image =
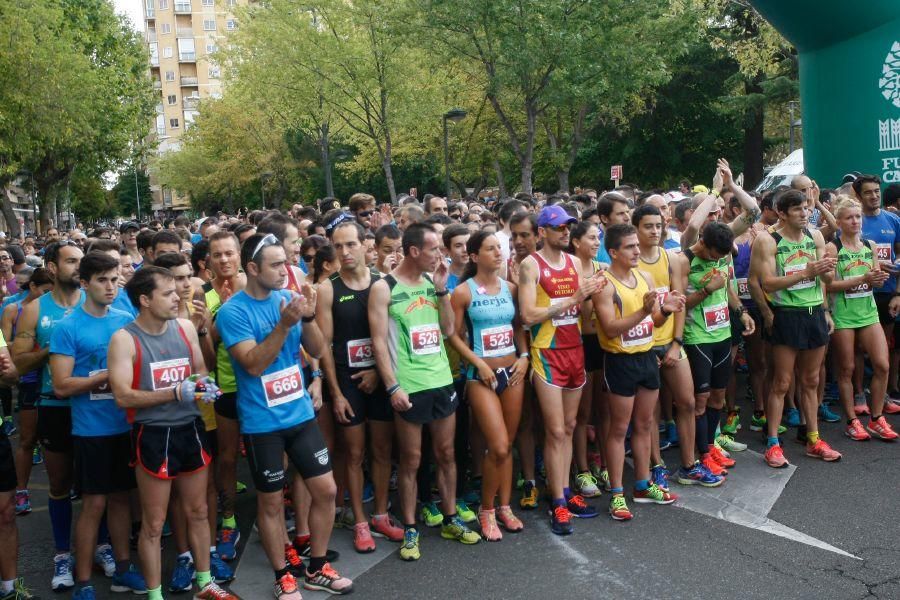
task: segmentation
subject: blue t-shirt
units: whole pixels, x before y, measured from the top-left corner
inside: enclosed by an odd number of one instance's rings
[[[9,304],[16,303],[24,299],[28,293],[27,289],[5,298],[0,305],[0,310],[5,309]]]
[[[876,244],[878,260],[893,262],[897,259],[894,252],[894,245],[900,242],[900,217],[882,209],[877,216],[863,216],[862,223],[862,237],[872,241]],[[896,279],[891,275],[882,287],[874,289],[875,293],[893,293],[896,289]]]
[[[64,307],[57,304],[54,299],[52,293],[46,293],[37,300],[39,307],[38,321],[36,325],[36,341],[40,349],[47,348],[50,343],[53,330],[60,321],[74,312],[85,300],[85,291],[80,289],[80,297],[75,307]],[[40,406],[59,406],[64,407],[69,406],[69,399],[59,399],[54,395],[49,361],[42,366],[41,385],[41,393],[42,397],[39,401]]]
[[[107,352],[112,335],[134,319],[130,314],[111,308],[106,316],[99,318],[88,314],[81,305],[68,316],[59,321],[53,330],[50,343],[50,353],[74,357],[72,377],[88,377],[97,371],[107,370]],[[107,384],[101,389],[69,397],[72,413],[72,435],[87,437],[115,435],[127,432],[130,428],[125,412],[118,407]]]
[[[681,249],[680,243],[676,240],[671,238],[664,239],[664,249],[669,250],[673,250],[680,251]]]
[[[130,315],[134,318],[138,317],[138,312],[133,305],[124,289],[125,288],[120,288],[116,297],[110,307]]]
[[[289,333],[277,357],[267,368],[261,377],[255,377],[246,372],[234,358],[230,357],[237,383],[237,407],[241,432],[247,434],[269,433],[293,427],[314,418],[312,402],[305,389],[300,361],[302,325],[298,323]],[[281,303],[290,301],[293,293],[287,290],[276,290],[263,300],[256,300],[243,291],[238,292],[222,305],[217,314],[217,329],[227,349],[243,341],[250,340],[260,343],[271,333],[281,318]]]

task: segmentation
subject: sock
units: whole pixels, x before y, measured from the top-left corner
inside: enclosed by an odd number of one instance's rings
[[[644,491],[648,489],[649,487],[649,480],[636,480],[635,483],[635,490],[640,491]]]
[[[310,537],[309,533],[304,534],[299,534],[295,536],[293,541],[295,546],[301,546],[309,543]]]
[[[223,518],[222,523],[222,528],[236,529],[236,520],[233,514],[231,517]]]
[[[571,491],[569,487],[565,487],[563,490],[563,497],[567,499],[571,497],[572,496]]]
[[[882,416],[881,414],[877,415],[875,415],[873,414],[870,418],[870,422],[874,422],[878,420]]]
[[[407,530],[416,530],[417,528],[415,524],[404,524],[404,529]]]
[[[753,413],[754,416],[758,418],[762,417],[765,414],[764,411],[760,410],[754,410]]]
[[[857,418],[852,418],[847,420],[847,425],[851,425],[856,419]]]
[[[798,427],[797,432],[797,434],[798,438],[802,438],[807,437],[807,428],[806,424],[802,424]]]
[[[623,488],[621,487],[617,487],[615,488],[611,488],[610,492],[614,495],[622,495],[623,493]]]
[[[451,514],[445,514],[443,517],[443,524],[445,525],[449,525],[456,516],[456,512],[455,511]]]
[[[164,600],[161,590],[161,586],[157,586],[156,588],[148,589],[147,592],[147,600]]]
[[[65,497],[57,499],[52,497],[48,499],[48,510],[52,527],[55,546],[57,552],[69,552],[71,544],[72,506],[71,500],[67,494]]]
[[[196,580],[199,590],[205,588],[212,580],[211,573],[208,569],[207,571],[196,571]]]
[[[807,443],[810,444],[815,444],[819,439],[819,432],[815,431],[817,432],[810,432],[806,434]]]
[[[13,591],[14,587],[15,580],[4,580],[0,582],[0,593],[7,594]]]
[[[771,448],[771,447],[780,445],[779,440],[777,436],[773,437],[768,437],[767,440],[767,448]]]
[[[215,545],[211,545],[210,548],[210,554],[216,553],[217,549]]]
[[[78,581],[77,579],[74,583],[73,593],[76,593],[85,588],[90,586],[90,580],[82,581]]]
[[[708,440],[707,442],[708,432],[708,421],[705,413],[696,417],[695,420],[696,424],[695,439],[696,446],[701,455],[707,452]]]
[[[115,560],[116,566],[115,565],[116,573],[120,575],[128,571],[130,567],[130,560]]]
[[[525,483],[526,485],[530,484],[532,487],[536,487],[536,481],[532,479],[533,480],[526,480]]]
[[[105,511],[99,523],[98,529],[97,546],[111,543],[110,542],[110,538],[107,523],[107,517]]]
[[[711,407],[707,406],[706,410],[707,426],[707,437],[706,442],[710,445],[714,444],[717,429],[719,426],[721,418],[721,409]]]
[[[283,576],[289,572],[287,566],[283,567],[285,568],[279,570],[279,569],[274,570],[275,577],[276,581],[280,580]]]
[[[563,506],[567,506],[567,501],[563,498],[558,498],[553,500],[553,506],[556,507]]]
[[[667,420],[666,423],[668,425],[675,425],[675,421],[671,419],[669,420]]]
[[[313,557],[311,556],[309,560],[309,565],[306,570],[310,573],[315,573],[319,571],[323,568],[326,563],[326,559],[325,556],[317,557]]]
[[[179,554],[177,558],[179,559],[184,558],[186,558],[193,562],[192,552],[189,550]]]

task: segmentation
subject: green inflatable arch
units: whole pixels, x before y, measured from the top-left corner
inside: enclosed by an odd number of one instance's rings
[[[804,156],[806,172],[823,187],[836,187],[844,174],[853,171],[878,174],[886,184],[900,182],[900,0],[865,0],[853,2],[842,0],[751,0],[754,6],[799,52],[801,99],[803,123]]]

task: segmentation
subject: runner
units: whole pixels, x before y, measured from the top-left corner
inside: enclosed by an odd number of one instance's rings
[[[337,226],[332,234],[332,241],[342,269],[318,287],[317,323],[322,333],[324,346],[332,351],[323,353],[321,362],[335,418],[340,425],[339,436],[347,458],[347,482],[354,518],[354,547],[359,552],[375,551],[374,535],[398,542],[403,541],[403,530],[394,523],[388,514],[388,499],[393,433],[393,415],[389,401],[376,371],[368,320],[367,305],[370,288],[380,277],[372,273],[365,263],[364,229],[358,222],[347,221]],[[371,475],[375,490],[374,511],[371,520],[367,522],[363,501],[364,474],[363,467],[366,451],[366,424],[368,428],[372,450]]]
[[[41,367],[41,385],[38,403],[37,435],[44,452],[49,483],[48,508],[55,544],[54,571],[50,586],[56,591],[72,588],[74,584],[72,573],[73,562],[70,554],[72,510],[70,494],[73,481],[73,452],[71,410],[69,400],[55,397],[48,363],[50,337],[57,322],[72,312],[84,301],[84,293],[80,288],[78,268],[83,252],[73,243],[64,242],[48,245],[44,251],[44,257],[55,284],[52,292],[23,307],[11,351],[18,371],[24,374]]]
[[[132,426],[132,456],[141,506],[142,524],[138,540],[138,549],[147,585],[148,600],[162,600],[160,541],[173,485],[187,519],[192,554],[196,565],[196,580],[199,591],[194,597],[203,600],[230,600],[238,598],[220,588],[212,578],[209,565],[210,534],[207,521],[206,493],[210,450],[196,400],[212,403],[220,393],[207,374],[196,331],[191,321],[177,318],[180,301],[171,272],[155,266],[143,266],[125,287],[130,299],[139,309],[138,317],[112,336],[107,357],[110,386],[117,405],[127,410]]]
[[[395,427],[397,432],[399,464],[398,477],[401,510],[405,532],[400,554],[402,560],[418,560],[420,556],[418,530],[415,524],[416,489],[416,473],[419,468],[423,425],[428,425],[438,470],[437,480],[444,512],[441,534],[445,539],[454,539],[466,544],[477,544],[480,536],[468,529],[457,514],[455,493],[457,472],[454,455],[455,413],[458,401],[441,335],[453,334],[452,310],[446,287],[449,270],[442,258],[437,234],[430,225],[415,223],[406,228],[402,242],[404,258],[390,274],[373,284],[370,292],[368,312],[377,369],[395,411]]]
[[[831,282],[836,259],[825,255],[825,244],[820,232],[807,230],[808,208],[805,196],[796,190],[787,190],[776,199],[776,208],[783,225],[780,231],[758,237],[752,251],[753,256],[759,252],[759,261],[750,258],[759,268],[758,274],[763,291],[771,295],[774,317],[771,329],[771,341],[773,348],[773,368],[772,387],[767,400],[767,422],[768,436],[765,460],[770,467],[780,468],[788,465],[779,441],[777,430],[781,420],[785,396],[794,377],[795,363],[799,371],[797,383],[801,388],[801,409],[807,425],[806,454],[829,462],[839,460],[842,456],[819,437],[817,418],[819,372],[834,324],[826,306],[822,285]]]
[[[483,537],[488,541],[501,541],[502,535],[497,523],[512,534],[523,530],[523,525],[510,508],[513,468],[512,445],[520,420],[525,378],[528,368],[528,356],[525,330],[518,323],[516,305],[516,285],[503,280],[499,275],[504,260],[499,241],[491,232],[479,231],[468,238],[466,245],[469,259],[459,285],[452,294],[451,302],[455,317],[454,331],[449,338],[450,343],[468,365],[466,372],[466,394],[480,429],[486,439],[487,449],[482,462],[481,506],[478,517]],[[467,333],[467,343],[460,334],[463,330]],[[495,496],[499,501],[499,509],[494,508]]]
[[[684,296],[674,289],[663,298],[659,296],[649,275],[638,270],[640,251],[636,228],[629,224],[615,224],[606,229],[604,243],[611,262],[605,276],[610,283],[593,296],[593,303],[599,326],[598,335],[604,352],[604,371],[610,418],[610,435],[604,440],[612,496],[608,510],[614,520],[631,520],[633,516],[625,500],[622,481],[624,465],[625,438],[628,427],[632,423],[631,445],[634,459],[635,480],[634,501],[640,503],[671,504],[677,500],[677,495],[660,488],[650,478],[650,429],[656,426],[653,421],[654,409],[658,399],[659,377],[658,359],[653,351],[653,328],[663,326],[673,313],[684,309]]]
[[[380,227],[375,234],[375,242],[377,253],[376,264],[376,268],[379,273],[383,275],[389,274],[403,258],[402,254],[401,231],[394,225],[387,224]]]
[[[257,233],[247,239],[241,250],[241,265],[247,277],[247,287],[222,306],[217,320],[223,344],[229,352],[237,381],[239,398],[237,405],[241,430],[257,492],[257,522],[264,549],[275,574],[274,594],[278,600],[299,600],[300,595],[286,559],[283,489],[286,482],[284,454],[298,471],[311,495],[310,516],[311,554],[303,583],[305,588],[340,594],[350,593],[353,588],[350,580],[339,575],[325,560],[333,523],[336,490],[328,450],[315,418],[312,401],[305,388],[300,365],[301,338],[304,350],[317,357],[325,346],[315,321],[316,291],[308,282],[302,285],[300,294],[284,289],[288,266],[284,249],[275,235]]]
[[[858,201],[846,196],[839,196],[833,207],[841,236],[826,246],[826,256],[836,260],[835,278],[827,286],[833,311],[834,329],[832,339],[841,403],[847,419],[846,436],[856,441],[868,440],[872,435],[883,440],[895,440],[898,436],[883,415],[886,396],[888,369],[888,348],[884,333],[878,322],[878,307],[873,294],[873,289],[882,287],[890,274],[880,268],[877,245],[870,240],[860,237],[862,226],[862,207]],[[873,373],[870,385],[871,391],[872,415],[865,429],[854,411],[852,381],[857,343],[869,357]]]
[[[136,487],[134,472],[129,463],[131,446],[128,421],[124,412],[118,408],[109,390],[106,353],[113,333],[133,320],[132,315],[110,308],[119,290],[117,283],[120,266],[118,258],[99,252],[91,252],[82,259],[78,271],[86,296],[85,302],[57,324],[51,336],[49,362],[55,394],[61,398],[68,398],[71,404],[76,487],[82,495],[82,506],[76,525],[76,552],[74,600],[94,599],[94,590],[90,583],[93,551],[97,543],[98,529],[105,512],[115,563],[111,591],[144,594],[147,590],[145,580],[130,562],[130,492]]]
[[[580,316],[582,304],[606,282],[600,275],[583,281],[580,275],[582,268],[580,260],[565,253],[569,243],[569,226],[577,220],[557,205],[544,208],[536,220],[545,246],[523,261],[519,267],[519,306],[522,323],[531,328],[531,354],[532,380],[543,417],[545,434],[544,458],[552,500],[551,531],[563,536],[574,531],[569,517],[589,518],[597,516],[597,510],[585,503],[581,495],[572,493],[567,482],[572,458],[572,438],[581,397],[581,388],[585,385],[584,356],[581,337]]]

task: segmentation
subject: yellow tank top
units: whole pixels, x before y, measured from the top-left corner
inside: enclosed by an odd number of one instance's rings
[[[620,335],[614,338],[607,337],[602,327],[598,327],[598,336],[601,346],[605,351],[620,354],[634,354],[649,351],[654,345],[654,327],[651,314],[646,316],[642,321]],[[607,281],[615,287],[613,300],[617,320],[626,317],[640,310],[643,306],[643,296],[651,290],[646,280],[636,268],[630,271],[636,281],[635,287],[630,287],[615,278],[610,271],[606,272]]]
[[[665,301],[666,297],[670,291],[671,271],[667,253],[664,248],[659,248],[659,257],[655,262],[651,263],[645,262],[641,257],[639,260],[639,269],[650,275],[661,301]],[[654,329],[654,346],[663,345],[671,343],[674,337],[674,318],[669,318],[662,326]]]

